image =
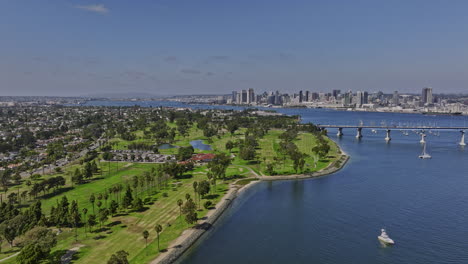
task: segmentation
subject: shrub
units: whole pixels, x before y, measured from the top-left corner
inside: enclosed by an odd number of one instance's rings
[[[209,209],[212,205],[213,203],[210,201],[206,201],[204,204],[205,209]]]

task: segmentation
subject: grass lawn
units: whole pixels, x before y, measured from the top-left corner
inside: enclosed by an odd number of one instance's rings
[[[158,255],[157,249],[156,234],[153,227],[157,224],[163,225],[163,231],[160,235],[160,243],[161,249],[166,248],[172,240],[176,239],[189,226],[179,215],[178,199],[184,200],[187,193],[194,197],[193,182],[207,179],[205,165],[194,169],[192,177],[185,179],[174,179],[169,182],[168,187],[152,194],[140,194],[139,198],[151,197],[154,202],[146,205],[147,209],[143,212],[131,212],[127,214],[110,218],[106,223],[105,230],[97,233],[85,233],[83,228],[79,228],[79,240],[75,243],[74,231],[65,227],[58,237],[58,244],[53,250],[58,254],[63,254],[66,249],[74,248],[77,244],[84,245],[77,254],[74,263],[94,263],[98,260],[105,262],[115,251],[124,250],[130,253],[129,259],[131,263],[147,263]],[[90,194],[102,193],[111,186],[151,168],[154,164],[135,163],[125,167],[120,164],[120,170],[116,171],[117,164],[111,161],[111,174],[104,173],[103,177],[88,183],[76,186],[67,192],[42,201],[44,212],[48,214],[51,206],[56,204],[64,194],[70,200],[77,200],[81,211],[84,207],[88,208],[88,215],[92,213],[92,205],[89,201]],[[216,204],[228,190],[228,183],[219,180],[216,187],[205,199],[201,199],[200,209],[197,213],[200,218],[204,216],[209,211],[202,206],[205,201],[209,200]],[[236,178],[251,177],[250,172],[233,166],[228,168],[227,175]],[[143,230],[149,230],[148,248],[145,248],[145,242],[142,236]],[[107,163],[102,163],[103,167],[107,169]],[[0,256],[5,257],[11,254],[4,254]],[[9,262],[4,263],[14,263],[14,258]],[[167,193],[167,197],[163,197],[163,193]]]
[[[124,250],[130,253],[129,259],[131,263],[147,263],[158,255],[155,225],[159,224],[164,227],[160,237],[160,245],[163,250],[188,227],[184,219],[180,218],[177,202],[180,198],[184,201],[187,193],[194,197],[193,182],[207,179],[206,175],[207,171],[206,166],[200,166],[191,172],[191,176],[183,179],[172,179],[166,188],[153,193],[140,193],[140,198],[150,197],[151,202],[145,205],[146,210],[142,212],[130,212],[110,218],[106,223],[104,230],[100,232],[86,233],[84,228],[79,229],[79,240],[75,243],[74,232],[66,227],[58,237],[58,244],[54,250],[56,255],[63,255],[65,251],[78,245],[83,245],[75,257],[74,263],[105,263],[112,254],[120,250]],[[62,174],[67,180],[67,184],[60,194],[50,194],[43,197],[42,204],[44,213],[48,214],[51,207],[65,195],[69,201],[77,200],[81,211],[85,206],[88,210],[88,215],[93,213],[92,205],[89,201],[89,197],[93,192],[96,196],[117,183],[123,183],[135,175],[140,175],[145,171],[151,170],[157,164],[118,162],[101,162],[99,166],[103,172],[95,175],[94,179],[86,184],[71,186],[68,172],[72,172],[79,165],[69,165]],[[238,147],[231,150],[234,156],[233,165],[228,168],[227,175],[231,180],[225,182],[218,180],[216,188],[208,197],[215,205],[227,191],[229,182],[241,178],[240,185],[247,184],[254,180],[247,166],[259,174],[266,174],[266,163],[275,164],[274,170],[276,174],[285,175],[297,173],[293,170],[293,162],[287,157],[280,156],[280,142],[279,135],[284,132],[280,130],[270,130],[264,137],[258,140],[257,161],[245,161],[237,157]],[[203,132],[194,125],[189,129],[189,135],[185,137],[177,136],[172,144],[179,147],[184,146],[189,146],[191,140],[202,140],[213,147],[213,151],[204,151],[194,150],[198,152],[228,152],[225,147],[227,141],[234,141],[244,138],[245,129],[240,129],[233,135],[227,133],[214,137],[210,140],[203,136]],[[339,150],[336,144],[329,139],[331,148],[327,160],[319,160],[315,168],[313,148],[317,142],[317,138],[311,133],[299,133],[298,137],[295,142],[301,152],[307,154],[305,172],[312,172],[323,168],[339,156]],[[131,142],[142,142],[150,144],[155,144],[150,140],[142,139],[143,131],[137,131],[137,140],[129,142],[118,138],[112,139],[114,149],[126,149]],[[207,199],[202,199],[198,214],[199,218],[205,216],[208,210],[201,206]],[[142,235],[143,230],[148,230],[150,234],[147,248]],[[177,154],[177,148],[159,150],[164,154]],[[24,191],[30,189],[23,184],[18,187]],[[0,259],[14,252],[0,254]],[[107,205],[114,197],[110,193]],[[13,259],[2,263],[15,263]],[[5,252],[10,250],[4,247]],[[102,201],[104,207],[106,202]]]

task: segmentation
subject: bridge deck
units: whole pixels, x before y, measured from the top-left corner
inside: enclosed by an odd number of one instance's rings
[[[463,130],[468,130],[468,127],[441,127],[421,126],[369,126],[361,125],[363,126],[355,125],[317,125],[317,127],[324,128],[360,128],[381,129],[392,129],[413,130]]]

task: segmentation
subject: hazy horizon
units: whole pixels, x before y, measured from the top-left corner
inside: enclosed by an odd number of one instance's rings
[[[53,1],[4,1],[0,10],[0,91],[2,96],[78,96],[99,94],[146,93],[158,96],[193,94],[226,94],[233,90],[253,88],[258,92],[279,90],[285,92],[304,90],[326,92],[336,89],[345,90],[358,90],[409,93],[419,93],[424,86],[432,86],[435,93],[462,93],[468,91],[467,58],[468,36],[467,32],[468,18],[465,14],[468,1],[361,1],[357,2],[341,1],[242,1],[229,2],[208,0],[194,1],[163,0],[157,1]]]

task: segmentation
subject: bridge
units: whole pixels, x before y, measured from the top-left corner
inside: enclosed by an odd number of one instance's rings
[[[375,130],[377,129],[382,130],[386,130],[386,134],[385,141],[391,141],[391,130],[417,130],[421,131],[421,138],[420,142],[425,144],[425,136],[426,138],[425,130],[459,130],[461,134],[461,138],[459,144],[461,146],[466,146],[465,139],[465,130],[468,130],[468,127],[454,127],[432,126],[405,126],[391,125],[387,126],[381,125],[383,126],[373,125],[318,125],[316,126],[322,129],[333,128],[337,128],[338,130],[337,136],[339,137],[343,136],[343,129],[348,128],[357,130],[356,138],[361,139],[362,137],[362,129],[371,129]]]

